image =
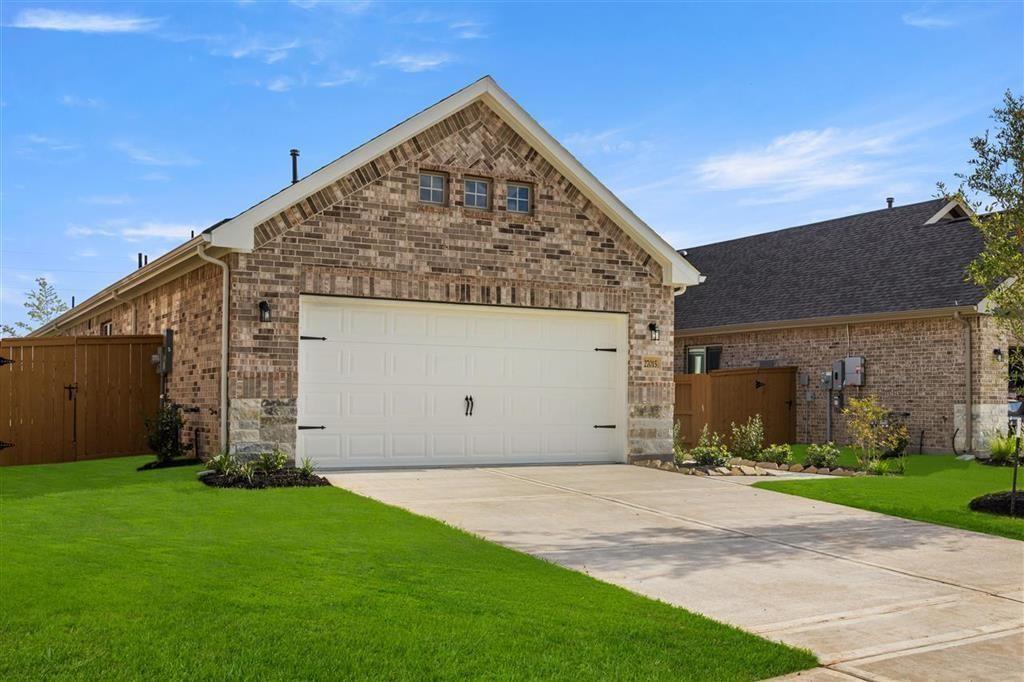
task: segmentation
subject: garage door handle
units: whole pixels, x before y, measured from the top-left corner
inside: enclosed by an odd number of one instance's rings
[[[296,427],[299,430],[325,430],[326,426],[322,425],[316,426],[310,426],[300,425]]]
[[[317,340],[326,341],[328,337],[318,336],[314,336],[300,335],[300,340]]]
[[[594,428],[599,429],[615,429],[617,425],[611,424],[613,425],[594,425]]]
[[[604,352],[617,352],[617,348],[611,347],[598,347],[593,349],[595,350],[593,351]]]

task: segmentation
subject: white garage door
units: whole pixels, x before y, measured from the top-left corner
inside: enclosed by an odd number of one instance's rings
[[[321,468],[331,468],[611,461],[625,460],[627,331],[625,315],[327,297],[302,296],[300,310],[299,383],[297,456],[310,458]]]

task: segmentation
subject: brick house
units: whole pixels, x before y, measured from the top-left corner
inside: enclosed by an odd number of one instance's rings
[[[986,435],[1007,425],[1009,344],[985,309],[984,292],[965,281],[965,268],[982,248],[982,240],[959,203],[936,199],[698,247],[680,252],[707,277],[706,282],[676,299],[675,350],[677,372],[693,372],[758,365],[797,366],[798,378],[795,404],[798,441],[819,442],[826,440],[828,393],[820,381],[835,361],[851,357],[864,357],[864,386],[846,386],[843,397],[875,395],[894,412],[905,413],[913,452],[922,442],[925,451],[950,452],[956,435],[956,448],[963,450],[971,438],[974,448],[983,448]],[[834,440],[848,442],[843,416],[833,407]],[[972,420],[965,420],[969,403]]]
[[[577,461],[624,461],[630,456],[670,452],[673,395],[672,296],[698,281],[698,272],[603,186],[487,76],[230,219],[224,220],[117,282],[33,333],[37,335],[138,334],[174,330],[174,362],[165,386],[168,399],[186,406],[187,433],[197,432],[203,456],[225,449],[246,454],[277,448],[327,467]]]

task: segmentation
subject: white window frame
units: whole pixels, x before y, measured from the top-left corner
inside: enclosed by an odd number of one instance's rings
[[[420,202],[433,205],[444,205],[445,201],[447,186],[447,178],[445,174],[435,172],[423,171],[419,173],[418,197]],[[424,186],[424,179],[429,177],[431,181],[429,186]],[[440,180],[440,187],[435,186],[435,180]],[[435,193],[438,193],[440,198],[436,201],[434,198]],[[428,193],[428,198],[424,198],[424,190]]]
[[[519,214],[529,214],[531,211],[532,197],[533,186],[525,183],[507,183],[506,211]],[[521,207],[521,203],[525,200],[520,196],[512,197],[513,189],[517,190],[522,189],[526,190],[525,206],[525,210]]]
[[[112,320],[106,320],[100,324],[100,336],[113,336],[113,327]]]
[[[467,177],[464,181],[463,203],[465,207],[480,210],[490,210],[491,186],[491,182],[487,179],[475,177]],[[476,183],[476,190],[480,184],[484,190],[482,195],[477,191],[470,192],[471,183]],[[478,199],[482,196],[483,200],[483,206],[475,203],[470,204],[470,197],[474,197],[474,201]]]

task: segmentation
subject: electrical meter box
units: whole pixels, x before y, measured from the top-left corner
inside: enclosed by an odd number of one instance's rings
[[[838,360],[832,363],[832,378],[833,388],[840,390],[845,386],[845,360]]]
[[[847,357],[844,361],[844,370],[845,374],[844,383],[845,386],[861,386],[865,385],[865,359],[862,357]]]
[[[821,374],[820,381],[820,385],[822,389],[829,390],[833,389],[833,376],[831,372],[827,371]]]

